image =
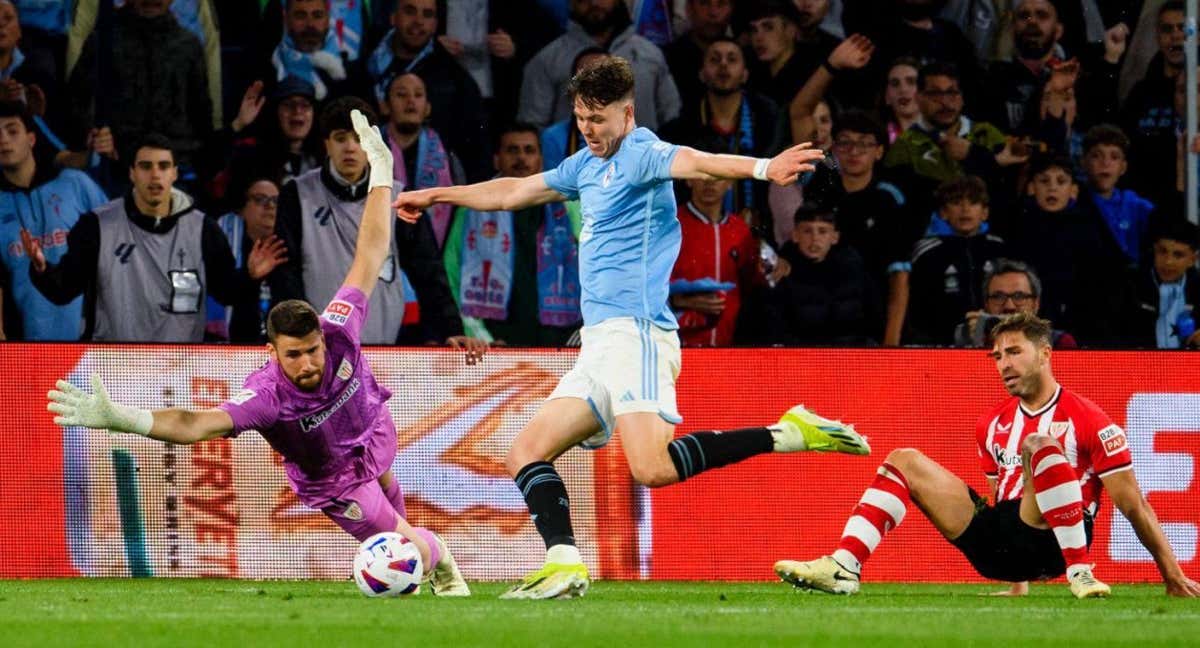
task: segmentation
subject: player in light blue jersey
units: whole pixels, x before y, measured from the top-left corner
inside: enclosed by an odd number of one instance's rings
[[[579,249],[583,317],[582,350],[576,362],[513,443],[505,463],[522,492],[547,549],[546,564],[504,594],[504,598],[540,599],[579,596],[586,592],[590,580],[573,538],[566,488],[551,462],[573,446],[600,447],[617,429],[635,481],[652,488],[680,482],[703,471],[734,463],[761,453],[809,450],[869,454],[869,446],[850,426],[824,419],[798,406],[788,411],[777,424],[723,432],[700,432],[674,438],[674,426],[682,421],[676,410],[675,382],[681,366],[676,320],[667,303],[669,275],[679,251],[681,238],[672,185],[672,179],[723,178],[768,180],[787,186],[824,156],[805,142],[769,159],[709,154],[664,142],[634,122],[634,79],[628,62],[615,56],[581,70],[570,82],[576,122],[588,145],[550,171],[524,178],[500,178],[472,185],[405,192],[393,203],[400,217],[410,220],[435,203],[450,203],[482,211],[515,210],[546,203],[579,199],[583,218]]]

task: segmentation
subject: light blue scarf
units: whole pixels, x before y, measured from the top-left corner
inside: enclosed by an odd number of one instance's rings
[[[335,30],[330,29],[327,33],[324,45],[320,50],[310,53],[300,52],[295,46],[290,34],[285,34],[272,56],[272,62],[277,72],[277,81],[281,81],[288,76],[293,76],[306,81],[314,86],[316,100],[322,100],[328,95],[329,89],[317,71],[322,71],[335,81],[344,80],[347,76]]]

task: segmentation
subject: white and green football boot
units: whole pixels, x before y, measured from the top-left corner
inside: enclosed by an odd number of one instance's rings
[[[856,432],[854,426],[822,417],[808,410],[802,405],[797,405],[786,412],[775,426],[771,426],[775,443],[774,450],[778,452],[812,451],[825,452],[838,452],[859,455],[870,455],[870,447],[867,439]]]
[[[586,565],[579,563],[566,564],[560,563],[546,563],[542,568],[529,574],[520,582],[501,595],[500,599],[563,599],[581,597],[586,593],[590,584],[590,578]]]

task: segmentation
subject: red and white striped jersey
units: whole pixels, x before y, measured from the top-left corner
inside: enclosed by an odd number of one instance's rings
[[[1058,385],[1054,396],[1046,405],[1034,412],[1027,411],[1016,396],[994,408],[979,420],[976,431],[981,468],[988,477],[997,480],[997,501],[1021,499],[1023,492],[1021,443],[1028,435],[1036,433],[1048,434],[1061,445],[1080,482],[1084,511],[1096,515],[1102,488],[1101,476],[1132,468],[1132,460],[1125,433],[1094,403]]]

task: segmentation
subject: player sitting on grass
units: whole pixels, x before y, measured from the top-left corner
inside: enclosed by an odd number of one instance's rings
[[[505,462],[521,491],[547,548],[546,564],[503,595],[507,598],[541,599],[578,596],[585,593],[590,579],[574,541],[567,491],[552,462],[573,446],[598,447],[617,429],[634,480],[649,487],[665,486],[762,453],[809,450],[869,454],[868,444],[850,426],[821,418],[800,407],[792,408],[776,425],[721,432],[698,432],[674,439],[674,426],[682,421],[676,410],[675,385],[681,362],[676,320],[667,303],[669,277],[682,243],[671,179],[752,178],[790,185],[824,155],[802,143],[771,159],[709,154],[664,142],[634,122],[634,77],[629,62],[615,56],[584,68],[570,81],[576,123],[587,145],[550,171],[522,178],[500,178],[479,184],[405,192],[394,203],[402,218],[414,219],[433,203],[449,203],[483,211],[516,210],[547,203],[579,199],[583,220],[579,243],[583,348],[574,365],[514,441]]]
[[[910,499],[984,577],[1016,583],[1008,594],[1026,594],[1028,580],[1053,578],[1066,573],[1072,594],[1079,598],[1108,596],[1110,587],[1094,578],[1087,556],[1102,490],[1107,490],[1117,509],[1129,520],[1142,544],[1154,558],[1170,595],[1198,596],[1200,585],[1183,574],[1152,509],[1139,490],[1125,433],[1097,405],[1059,386],[1051,372],[1050,322],[1024,312],[1006,316],[993,330],[994,345],[992,355],[1006,390],[1013,396],[984,415],[975,427],[980,460],[992,491],[993,506],[953,474],[917,450],[909,448],[892,450],[852,513],[835,553],[809,562],[779,561],[774,570],[783,580],[802,588],[847,595],[858,592],[861,568],[886,533],[902,522]]]
[[[99,376],[93,374],[91,395],[62,380],[48,395],[55,424],[133,433],[176,444],[191,444],[256,429],[284,459],[287,475],[302,503],[323,513],[360,541],[382,531],[397,531],[419,548],[433,593],[442,596],[467,596],[470,592],[443,540],[434,533],[406,523],[403,495],[390,469],[397,450],[397,432],[386,405],[391,392],[377,384],[360,346],[360,331],[367,316],[368,300],[377,282],[394,231],[391,211],[392,157],[379,132],[359,111],[351,112],[352,127],[370,162],[370,190],[359,226],[355,256],[343,284],[320,317],[310,304],[297,300],[282,301],[269,312],[267,324],[271,361],[247,377],[242,392],[213,410],[191,411],[177,408],[149,411],[112,403]],[[468,346],[467,360],[470,365],[482,354],[479,345]]]

